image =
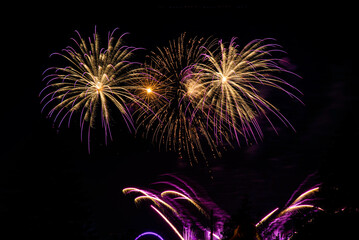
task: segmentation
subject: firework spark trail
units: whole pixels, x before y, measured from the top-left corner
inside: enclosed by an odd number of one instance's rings
[[[142,200],[148,199],[150,200],[158,206],[160,207],[160,203],[161,204],[165,206],[172,211],[175,215],[179,215],[178,214],[175,208],[174,208],[169,204],[165,201],[160,198],[161,197],[156,195],[156,194],[149,191],[144,190],[136,188],[130,188],[132,187],[123,189],[123,193],[125,194],[132,193],[141,193],[142,195],[135,198],[135,203],[137,203]]]
[[[316,198],[313,198],[314,195],[319,192],[320,188],[319,186],[315,186],[308,190],[303,193],[292,202],[287,203],[282,210],[278,211],[280,208],[276,208],[259,221],[256,225],[257,228],[261,229],[260,231],[263,239],[272,239],[279,236],[283,239],[289,239],[289,237],[292,233],[292,231],[287,232],[285,229],[285,224],[290,221],[294,217],[298,216],[302,217],[308,214],[314,213],[320,211],[324,211],[323,209],[315,205]],[[298,189],[294,192],[296,193],[299,191]],[[307,211],[303,212],[304,208]],[[294,195],[293,193],[291,200]]]
[[[265,86],[278,89],[293,98],[301,102],[301,100],[285,88],[293,89],[300,93],[300,91],[279,77],[274,73],[284,72],[297,75],[279,66],[280,59],[273,57],[275,52],[283,52],[278,44],[270,43],[273,39],[264,39],[254,40],[248,44],[241,50],[235,42],[236,38],[233,38],[227,47],[220,39],[218,48],[213,50],[207,49],[203,55],[205,60],[196,66],[195,77],[199,79],[197,83],[202,92],[197,94],[200,98],[196,102],[196,109],[202,110],[208,119],[208,124],[212,125],[214,135],[217,143],[224,142],[231,144],[231,140],[235,139],[239,145],[239,136],[242,135],[245,139],[247,143],[251,137],[256,142],[264,136],[257,118],[261,115],[265,117],[276,132],[275,127],[267,115],[268,112],[275,115],[284,125],[294,129],[290,123],[280,112],[274,105],[262,97],[258,87]]]
[[[164,181],[155,183],[171,188],[163,191],[147,190],[136,188],[127,188],[123,189],[123,193],[127,194],[132,193],[142,194],[135,198],[135,203],[138,197],[151,200],[156,206],[151,205],[151,208],[164,219],[171,228],[181,239],[189,240],[198,239],[194,236],[198,235],[198,234],[209,239],[210,227],[207,226],[211,217],[210,210],[213,210],[214,214],[213,215],[216,221],[214,234],[212,235],[219,240],[223,229],[224,221],[228,218],[227,214],[208,199],[200,198],[193,195],[194,189],[188,186],[186,182],[179,178],[175,177],[178,183]],[[183,234],[179,234],[179,229],[182,229]],[[171,211],[167,211],[168,208]]]
[[[156,211],[158,215],[159,215],[165,220],[168,225],[169,223],[169,225],[179,237],[182,240],[186,240],[183,237],[172,223],[165,217],[163,213],[162,213],[152,205],[151,204],[151,208]]]
[[[260,226],[260,225],[276,212],[277,212],[279,208],[278,207],[276,208],[269,213],[259,221],[256,225],[256,227]]]
[[[180,157],[188,157],[192,165],[192,160],[198,161],[198,155],[204,156],[203,142],[213,155],[220,156],[212,136],[208,134],[207,128],[203,119],[192,106],[192,102],[200,92],[192,73],[194,65],[198,64],[204,52],[203,45],[210,49],[213,44],[212,39],[192,38],[187,39],[183,33],[178,39],[169,42],[169,46],[160,48],[159,47],[149,55],[149,62],[144,64],[144,67],[140,71],[144,73],[138,76],[142,79],[137,80],[138,88],[143,90],[137,94],[147,101],[152,112],[141,110],[137,112],[138,120],[138,132],[142,132],[145,137],[151,137],[151,140],[158,145],[160,150],[163,148],[170,151],[174,151],[178,153]]]
[[[215,221],[213,234],[213,238],[222,240],[224,227],[224,223],[229,220],[229,216],[213,202],[208,198],[204,196],[199,196],[199,192],[192,187],[189,186],[187,182],[176,176],[171,174],[166,175],[171,177],[176,181],[164,181],[156,182],[157,187],[165,190],[160,191],[152,190],[144,190],[137,188],[126,188],[122,191],[126,194],[131,193],[135,193],[145,197],[144,199],[151,200],[150,206],[171,228],[178,237],[184,240],[211,239],[211,226],[208,225],[211,219]],[[320,190],[320,184],[316,185],[301,193],[304,183],[302,183],[291,196],[289,201],[281,208],[277,208],[273,210],[261,219],[255,226],[258,232],[264,240],[278,239],[290,239],[295,230],[293,225],[287,224],[294,219],[298,220],[300,219],[305,221],[314,216],[313,213],[325,211],[317,205],[317,195]],[[153,204],[151,203],[156,203],[156,208]],[[213,210],[213,215],[209,213]],[[182,228],[182,234],[179,233]]]
[[[166,190],[161,193],[161,197],[168,196],[166,195],[171,195],[180,196],[174,199],[181,199],[189,201],[192,204],[202,213],[206,215],[207,215],[206,211],[194,200],[189,197],[189,196],[178,192],[173,190]]]
[[[132,117],[127,105],[131,104],[144,105],[132,92],[134,87],[131,83],[131,79],[136,76],[137,72],[133,70],[137,64],[129,61],[134,51],[140,49],[123,45],[123,36],[128,33],[123,34],[116,40],[114,36],[116,29],[108,34],[107,46],[105,48],[100,46],[100,41],[95,27],[95,32],[92,39],[89,37],[87,42],[76,30],[79,40],[71,38],[75,45],[74,47],[68,46],[60,53],[56,52],[49,56],[60,55],[69,65],[65,67],[51,67],[45,70],[43,75],[47,75],[42,79],[47,82],[40,95],[44,95],[40,103],[44,104],[42,111],[48,108],[48,117],[54,117],[54,123],[60,118],[58,126],[59,128],[67,116],[69,126],[73,113],[79,110],[80,114],[81,141],[85,125],[88,121],[88,149],[90,153],[90,129],[95,127],[95,118],[101,117],[101,125],[104,130],[106,144],[108,136],[112,139],[110,127],[110,108],[112,104],[120,111],[125,123],[130,130],[134,128]]]
[[[308,175],[304,180],[293,193],[289,199],[286,203],[285,206],[289,206],[292,201],[293,203],[293,199],[298,193],[299,192],[300,192],[304,185],[313,177],[318,173],[316,172],[313,173]],[[320,185],[317,185],[315,186],[312,187],[315,188],[319,186]]]

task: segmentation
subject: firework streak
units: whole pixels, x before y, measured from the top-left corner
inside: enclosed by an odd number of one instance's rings
[[[137,240],[144,236],[149,236],[147,235],[155,236],[159,239],[161,240],[165,240],[158,234],[153,232],[145,232],[139,235],[139,236],[134,239]]]
[[[290,239],[293,234],[294,230],[285,225],[287,223],[291,220],[295,218],[303,218],[311,215],[316,212],[325,210],[315,205],[316,200],[315,195],[320,190],[320,186],[316,186],[299,195],[293,202],[292,200],[297,191],[294,193],[290,199],[282,209],[277,208],[272,211],[256,224],[256,227],[260,230],[263,240],[280,239]]]
[[[212,232],[214,239],[221,239],[222,235],[224,222],[230,217],[215,204],[207,198],[201,197],[185,182],[181,179],[173,175],[169,175],[176,181],[171,182],[167,181],[157,182],[156,185],[167,188],[166,190],[160,191],[150,190],[146,190],[132,187],[123,189],[124,194],[134,194],[138,196],[134,200],[136,204],[145,201],[151,202],[150,206],[158,216],[160,216],[164,221],[177,236],[180,240],[205,239],[210,239],[211,231],[210,221],[214,221],[213,232]]]
[[[174,233],[181,240],[211,239],[211,233],[213,239],[222,239],[224,232],[224,225],[230,218],[228,214],[214,203],[207,197],[199,196],[199,194],[183,180],[174,175],[167,175],[174,179],[174,181],[163,181],[155,183],[157,186],[166,189],[161,191],[140,189],[132,187],[123,189],[123,193],[136,195],[135,200],[136,205],[142,202],[150,202],[150,207]],[[263,240],[282,239],[290,239],[293,235],[296,228],[288,223],[294,219],[307,221],[314,213],[324,211],[324,210],[316,205],[317,198],[316,195],[320,189],[319,184],[301,194],[294,199],[301,186],[294,192],[289,200],[282,209],[276,208],[261,219],[255,226],[259,234]]]

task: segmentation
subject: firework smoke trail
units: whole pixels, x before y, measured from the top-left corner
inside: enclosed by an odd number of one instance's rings
[[[263,239],[265,240],[276,239],[280,237],[280,239],[289,239],[293,233],[293,229],[286,229],[285,224],[295,217],[304,217],[319,211],[324,211],[323,209],[315,205],[316,197],[315,199],[315,194],[319,192],[321,186],[316,186],[299,195],[293,202],[289,201],[281,210],[277,208],[272,211],[256,224],[256,226],[260,231]],[[294,192],[297,193],[298,189]],[[291,198],[292,200],[294,193]]]
[[[151,208],[165,221],[179,238],[185,240],[192,240],[200,238],[210,239],[210,227],[208,224],[211,217],[210,210],[213,210],[213,218],[217,221],[215,222],[213,235],[215,239],[220,239],[222,235],[223,227],[225,221],[229,216],[214,203],[208,199],[203,197],[199,197],[187,183],[175,176],[172,177],[177,181],[165,181],[157,182],[156,185],[166,186],[166,190],[161,191],[151,190],[146,190],[132,187],[123,189],[123,193],[128,194],[132,193],[138,195],[135,199],[136,205],[139,201],[150,200],[156,207],[151,204]],[[180,232],[182,229],[182,235]]]
[[[198,161],[198,156],[205,156],[205,151],[202,144],[205,143],[208,150],[215,156],[220,156],[212,136],[208,132],[205,119],[193,108],[192,103],[193,99],[201,92],[198,88],[197,80],[193,76],[194,67],[201,59],[205,49],[203,47],[210,49],[214,42],[210,39],[194,38],[186,38],[183,33],[178,39],[171,41],[167,47],[158,48],[149,55],[149,60],[140,71],[139,78],[137,81],[139,91],[137,94],[141,99],[145,99],[149,106],[150,110],[144,109],[140,109],[137,113],[138,132],[142,132],[145,137],[149,138],[161,148],[178,153],[180,158],[184,157],[188,157],[192,165],[192,160]]]
[[[233,37],[228,46],[220,40],[217,48],[213,50],[207,49],[204,55],[205,61],[196,66],[196,71],[194,78],[200,79],[196,82],[200,85],[196,88],[202,91],[196,95],[201,96],[196,102],[196,109],[201,109],[206,115],[213,127],[214,133],[217,143],[224,142],[231,144],[232,139],[235,139],[239,145],[240,140],[239,136],[243,136],[247,142],[251,137],[257,143],[257,138],[262,139],[263,134],[256,117],[261,115],[265,117],[277,133],[277,131],[267,115],[271,113],[281,120],[285,125],[294,129],[289,122],[274,105],[262,97],[258,87],[262,86],[266,86],[278,89],[293,98],[301,102],[294,94],[287,90],[287,88],[300,92],[295,88],[275,74],[281,72],[295,74],[283,68],[279,64],[281,60],[272,56],[278,52],[283,52],[278,44],[272,43],[273,39],[264,39],[254,40],[247,44],[241,51],[235,41]]]
[[[143,104],[131,92],[134,88],[130,81],[137,73],[133,69],[137,64],[129,61],[134,52],[137,48],[123,45],[123,37],[127,32],[116,39],[114,36],[116,29],[108,34],[108,38],[105,47],[101,47],[99,37],[95,29],[95,34],[86,41],[77,30],[78,40],[71,38],[75,46],[69,46],[62,50],[62,53],[54,53],[49,56],[57,55],[61,56],[66,61],[68,65],[64,67],[51,67],[45,70],[43,75],[46,75],[42,81],[47,81],[46,85],[40,93],[42,97],[41,103],[44,104],[42,111],[49,108],[47,117],[54,117],[54,122],[58,122],[58,128],[68,116],[68,126],[74,112],[80,112],[81,141],[86,123],[88,123],[88,148],[90,152],[90,129],[95,127],[95,119],[100,116],[101,118],[101,126],[104,128],[106,144],[108,136],[112,139],[110,128],[110,109],[111,105],[116,106],[121,113],[125,122],[129,129],[134,128],[132,117],[127,105],[132,103]]]

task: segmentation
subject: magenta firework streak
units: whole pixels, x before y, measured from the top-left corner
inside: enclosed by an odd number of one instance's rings
[[[144,236],[150,236],[148,235],[153,236],[154,236],[161,240],[165,240],[158,234],[153,232],[145,232],[141,234],[134,239],[137,240]]]
[[[164,223],[168,225],[171,230],[182,240],[199,239],[210,239],[211,233],[215,239],[222,239],[223,227],[226,220],[229,219],[229,215],[227,214],[208,198],[199,195],[183,180],[173,175],[168,175],[175,181],[165,181],[157,182],[155,185],[164,190],[160,191],[154,190],[148,190],[132,187],[123,189],[124,194],[135,194],[136,196],[134,201],[137,204],[145,201],[150,202],[150,206],[153,211],[164,220]],[[212,221],[214,222],[213,229],[208,224]]]
[[[223,239],[224,224],[230,219],[230,216],[216,204],[207,197],[203,197],[184,181],[180,178],[174,175],[168,175],[174,180],[157,182],[156,186],[163,190],[145,189],[131,187],[123,189],[124,194],[135,194],[135,203],[146,202],[150,203],[150,207],[163,221],[180,240],[192,240],[203,239],[207,240],[214,239]],[[317,194],[321,188],[319,184],[298,195],[301,187],[298,188],[283,208],[277,208],[273,210],[261,219],[255,226],[259,235],[265,240],[280,239],[290,239],[295,231],[293,226],[288,227],[288,223],[294,219],[305,219],[317,212],[324,210],[316,205],[317,199]],[[213,222],[212,226],[208,223]]]
[[[297,193],[299,189],[294,192],[289,200],[286,204],[282,209],[276,208],[273,210],[257,223],[256,226],[261,234],[263,240],[282,239],[290,239],[295,230],[285,225],[293,219],[304,218],[311,215],[316,212],[325,210],[316,205],[317,198],[316,195],[320,189],[320,185],[318,185],[313,187],[301,194],[293,200]]]

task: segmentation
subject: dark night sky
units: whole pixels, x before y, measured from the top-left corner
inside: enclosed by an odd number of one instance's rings
[[[285,203],[297,186],[311,173],[318,172],[312,183],[327,181],[343,186],[349,199],[355,192],[350,189],[354,184],[358,127],[355,115],[358,98],[353,71],[353,55],[354,41],[351,35],[354,29],[349,18],[336,19],[330,12],[319,17],[318,13],[327,9],[290,8],[284,11],[229,2],[216,9],[201,9],[197,6],[193,9],[174,9],[161,5],[147,12],[131,9],[121,9],[117,15],[115,9],[109,14],[91,14],[85,9],[81,15],[72,14],[75,9],[63,8],[68,11],[49,11],[38,20],[31,20],[34,14],[23,15],[23,20],[3,29],[7,43],[4,56],[9,58],[11,75],[4,80],[3,92],[12,94],[3,95],[1,108],[2,148],[0,155],[0,226],[4,227],[3,235],[11,234],[10,239],[16,239],[20,236],[33,237],[40,239],[121,239],[120,236],[133,236],[147,230],[157,231],[171,239],[161,221],[157,219],[144,207],[136,208],[131,197],[125,197],[120,190],[128,186],[148,186],[164,173],[178,173],[196,181],[206,189],[210,197],[230,214],[234,214],[248,200],[252,218],[257,219],[272,209]],[[163,45],[183,32],[206,37],[211,35],[229,41],[232,36],[238,37],[238,43],[243,46],[252,39],[270,37],[277,39],[287,52],[291,62],[302,79],[293,79],[293,84],[302,91],[304,106],[274,91],[268,93],[294,126],[297,132],[281,126],[278,135],[268,129],[262,142],[226,152],[223,158],[211,162],[214,180],[210,179],[205,168],[200,167],[190,168],[188,164],[179,162],[173,154],[156,151],[148,142],[132,136],[120,122],[114,124],[113,130],[114,140],[107,147],[93,139],[93,152],[88,155],[86,144],[80,142],[80,129],[74,125],[69,129],[62,127],[59,131],[52,127],[51,121],[42,114],[38,94],[43,86],[41,73],[56,61],[47,57],[52,53],[60,50],[70,44],[70,38],[75,36],[74,30],[79,30],[84,37],[92,34],[95,24],[100,33],[104,34],[118,26],[121,32],[130,32],[127,44],[152,50],[158,45]]]

